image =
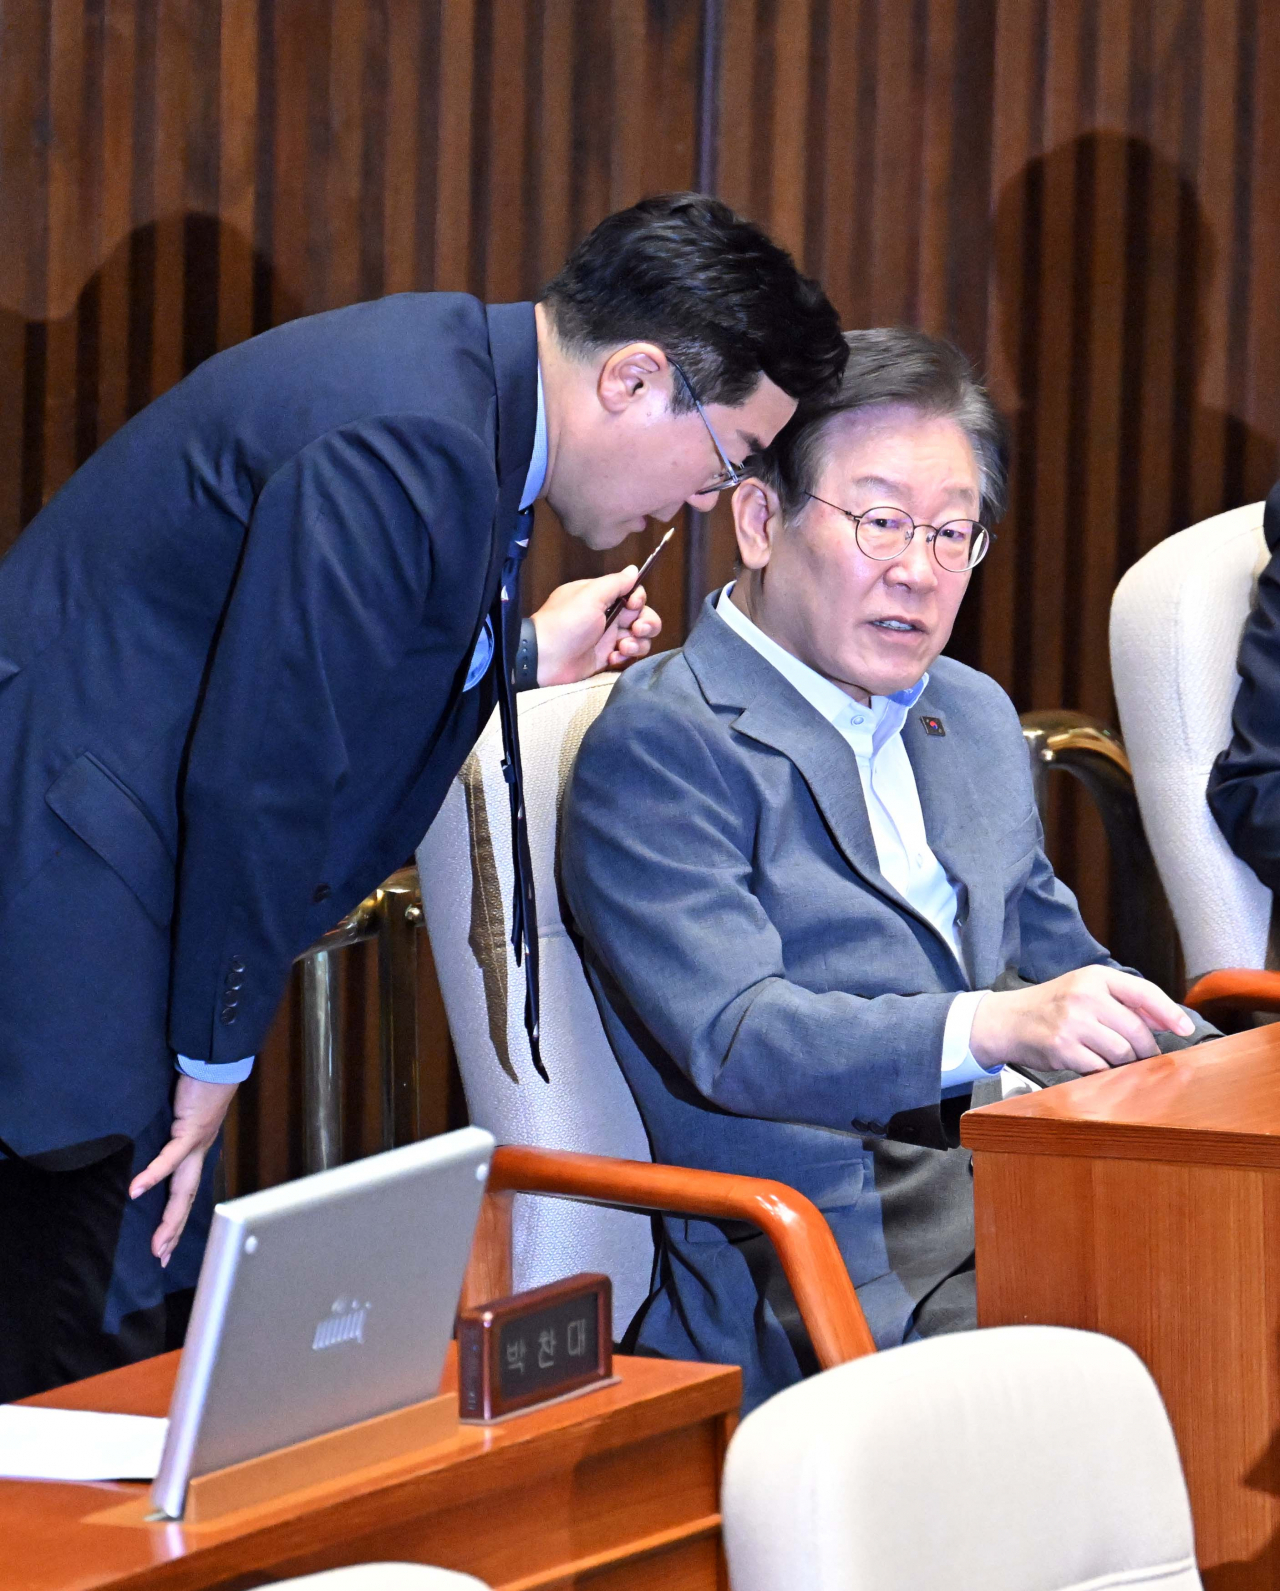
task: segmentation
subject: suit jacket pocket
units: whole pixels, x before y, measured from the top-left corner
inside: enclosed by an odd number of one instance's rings
[[[96,854],[116,872],[158,927],[167,928],[173,912],[174,864],[160,834],[134,795],[90,753],[84,753],[66,768],[46,793],[46,804]]]

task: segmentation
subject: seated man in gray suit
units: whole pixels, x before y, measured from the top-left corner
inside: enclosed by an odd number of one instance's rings
[[[1043,1071],[1089,1072],[1157,1054],[1160,1034],[1193,1035],[1194,1020],[1154,985],[1119,967],[1090,935],[1046,858],[1018,715],[997,683],[941,654],[1005,496],[1002,424],[957,350],[914,331],[854,332],[842,388],[825,403],[800,410],[733,493],[739,578],[709,599],[685,646],[632,667],[583,741],[565,812],[562,875],[604,1024],[642,1112],[656,1160],[780,1179],[805,1193],[827,1214],[879,1346],[975,1325],[971,1167],[955,1131],[974,1084],[1012,1062]],[[743,1365],[747,1409],[813,1366],[787,1285],[762,1237],[724,1222],[666,1219],[653,1292],[632,1332],[642,1350]]]

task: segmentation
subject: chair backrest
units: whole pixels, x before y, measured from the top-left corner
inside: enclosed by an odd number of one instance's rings
[[[1136,1585],[1178,1591],[1198,1589],[1189,1504],[1174,1438],[1156,1387],[1135,1354],[1109,1337],[1051,1327],[1009,1327],[932,1338],[845,1364],[785,1390],[747,1416],[728,1447],[722,1499],[725,1542],[733,1591],[790,1591],[801,1586],[828,1591],[1051,1591]]]
[[[1205,790],[1213,760],[1229,743],[1231,715],[1239,680],[1236,665],[1241,634],[1253,602],[1257,578],[1268,557],[1262,530],[1262,502],[1215,516],[1161,542],[1126,572],[1114,595],[1111,614],[1112,674],[1125,746],[1131,760],[1137,796],[1148,838],[1181,938],[1188,979],[1227,967],[1262,968],[1265,962],[1273,897],[1247,866],[1232,854],[1206,805]]]
[[[388,1562],[384,1563],[365,1563],[331,1569],[314,1574],[271,1583],[272,1587],[288,1587],[290,1591],[491,1591],[487,1584],[469,1575],[414,1563]]]
[[[578,954],[562,920],[556,861],[559,808],[583,735],[605,703],[616,676],[604,675],[581,683],[521,693],[518,702],[527,817],[539,923],[542,1055],[550,1083],[533,1070],[524,1023],[524,975],[515,962],[509,940],[513,876],[509,809],[498,714],[487,725],[417,853],[423,908],[472,1122],[491,1131],[500,1142],[649,1161],[652,1155],[636,1105],[607,1040]],[[619,1336],[648,1293],[654,1248],[647,1216],[554,1199],[521,1195],[513,1209],[513,1272],[516,1289],[537,1286],[578,1271],[603,1271],[613,1280],[615,1335]]]

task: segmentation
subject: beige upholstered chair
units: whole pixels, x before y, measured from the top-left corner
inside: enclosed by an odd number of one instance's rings
[[[287,1587],[291,1591],[489,1591],[487,1584],[469,1575],[443,1569],[410,1563],[366,1563],[333,1569],[272,1584],[278,1587]]]
[[[1198,1589],[1190,1511],[1175,1440],[1157,1390],[1137,1356],[1114,1339],[1052,1327],[1008,1327],[929,1339],[848,1364],[781,1392],[745,1418],[728,1447],[721,1510],[732,1591],[1117,1591],[1132,1586],[1171,1591]]]
[[[1179,930],[1193,1004],[1206,1007],[1223,1002],[1263,1008],[1277,995],[1276,980],[1241,975],[1265,967],[1273,896],[1227,847],[1204,796],[1212,762],[1230,741],[1232,708],[1239,682],[1236,667],[1240,639],[1268,553],[1262,531],[1263,504],[1257,503],[1210,518],[1159,543],[1128,571],[1114,593],[1111,618],[1112,673],[1122,729],[1145,829]]]
[[[498,715],[488,724],[417,853],[423,909],[472,1121],[489,1129],[504,1147],[493,1158],[489,1191],[537,1189],[557,1197],[533,1197],[519,1190],[511,1217],[510,1272],[504,1270],[502,1216],[489,1200],[476,1250],[484,1282],[469,1282],[467,1298],[492,1297],[506,1282],[521,1290],[583,1270],[606,1272],[613,1280],[615,1335],[620,1336],[649,1290],[654,1253],[649,1216],[638,1212],[663,1210],[752,1221],[772,1237],[822,1365],[839,1363],[874,1346],[827,1222],[807,1199],[776,1182],[651,1164],[647,1138],[631,1093],[610,1049],[575,945],[562,918],[556,866],[559,808],[582,737],[607,698],[615,676],[602,676],[577,684],[527,692],[518,697],[527,816],[538,910],[541,970],[541,1048],[549,1083],[533,1069],[523,1018],[524,979],[508,944],[512,871],[509,810]]]

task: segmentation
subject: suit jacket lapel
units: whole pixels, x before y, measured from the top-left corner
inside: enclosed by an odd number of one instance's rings
[[[496,467],[499,489],[486,590],[490,602],[498,587],[503,562],[518,523],[519,505],[532,456],[537,414],[537,352],[536,325],[532,303],[487,306],[486,313],[496,392]]]
[[[921,718],[935,711],[928,688],[908,715],[902,737],[915,775],[928,843],[954,882],[962,888],[960,904],[963,916],[958,925],[967,968],[974,987],[989,987],[995,975],[1004,917],[1003,879],[992,873],[994,850],[982,800],[973,775],[972,744],[955,724],[945,736],[928,735]]]
[[[713,613],[716,592],[706,601],[701,618],[685,644],[684,654],[709,701],[741,709],[732,725],[737,731],[785,755],[800,772],[839,849],[851,867],[871,887],[918,921],[926,922],[881,874],[854,753],[839,732],[767,661]]]

